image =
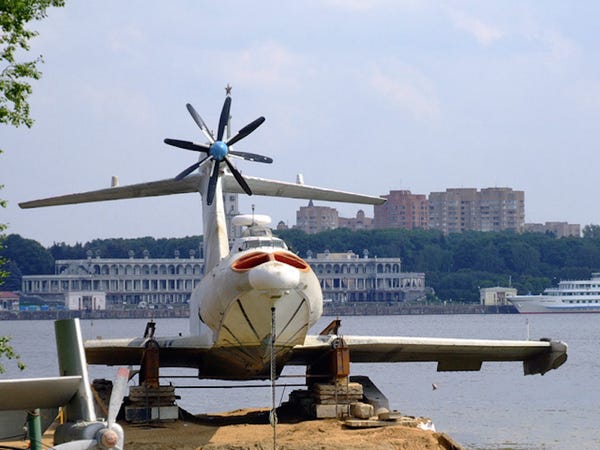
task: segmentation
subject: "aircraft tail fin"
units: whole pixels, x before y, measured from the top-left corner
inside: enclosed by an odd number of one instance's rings
[[[82,378],[77,393],[66,406],[66,410],[67,420],[74,421],[80,420],[89,421],[95,421],[96,419],[92,395],[87,372],[87,364],[79,321],[79,319],[56,320],[55,326],[56,341],[60,374],[62,376],[78,376]]]

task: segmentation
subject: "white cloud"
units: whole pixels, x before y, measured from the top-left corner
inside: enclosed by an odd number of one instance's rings
[[[577,55],[579,52],[577,45],[572,41],[556,31],[548,29],[534,30],[533,31],[525,32],[526,37],[539,43],[551,55],[552,59],[559,61],[565,60]]]
[[[336,8],[354,12],[364,12],[372,10],[377,8],[384,3],[386,3],[386,0],[328,0],[327,3],[332,6]]]
[[[130,89],[116,86],[104,86],[87,83],[78,87],[79,97],[82,103],[96,115],[99,121],[109,121],[120,120],[141,128],[146,127],[153,121],[154,115],[154,110],[153,106],[147,97],[140,92],[136,92]]]
[[[140,45],[144,40],[144,34],[139,28],[131,26],[126,27],[113,30],[108,33],[108,40],[111,50],[116,53],[123,53],[127,55],[134,55],[138,52],[133,49]]]
[[[275,42],[266,42],[256,46],[243,49],[236,53],[231,53],[215,55],[213,61],[218,62],[212,67],[221,67],[226,77],[235,77],[230,81],[249,85],[260,86],[264,88],[276,89],[296,87],[308,81],[314,74],[310,64],[301,56],[290,51],[283,46]]]
[[[432,118],[438,115],[440,111],[439,102],[436,95],[434,86],[432,82],[413,68],[402,64],[392,63],[387,63],[384,70],[379,66],[375,67],[370,77],[370,84],[377,92],[391,102],[398,108],[407,111],[417,118]]]
[[[470,34],[482,45],[489,45],[497,41],[503,37],[503,33],[498,29],[476,18],[467,15],[461,11],[451,10],[450,15],[454,26],[458,29],[465,31]]]

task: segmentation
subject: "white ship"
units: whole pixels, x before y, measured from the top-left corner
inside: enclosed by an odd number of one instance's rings
[[[560,281],[558,287],[545,289],[543,293],[538,295],[519,295],[508,297],[507,298],[517,309],[521,313],[600,313],[600,272],[595,272],[589,280]]]

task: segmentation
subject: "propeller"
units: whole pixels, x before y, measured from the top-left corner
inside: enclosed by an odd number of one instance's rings
[[[230,146],[240,141],[257,129],[266,120],[262,116],[251,122],[238,131],[236,135],[223,142],[224,133],[229,119],[231,104],[231,97],[227,95],[220,114],[216,139],[208,128],[203,120],[191,104],[185,104],[188,111],[208,141],[210,145],[198,144],[193,142],[167,138],[163,141],[169,145],[187,150],[205,153],[206,157],[188,167],[176,176],[175,180],[181,180],[196,170],[206,162],[212,160],[213,164],[207,191],[207,204],[211,205],[214,199],[220,168],[220,164],[224,161],[238,183],[247,195],[252,195],[251,188],[240,173],[230,161],[229,155],[239,157],[251,161],[265,163],[273,163],[272,158],[252,153],[231,150]]]
[[[107,422],[93,422],[84,424],[82,429],[76,434],[86,436],[94,435],[94,439],[83,439],[66,442],[52,447],[55,450],[90,450],[95,449],[106,450],[111,449],[122,450],[124,439],[123,429],[115,422],[125,395],[129,378],[129,369],[119,367],[113,387],[109,403]]]

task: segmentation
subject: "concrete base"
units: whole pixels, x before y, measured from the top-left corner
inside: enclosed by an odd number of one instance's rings
[[[138,423],[144,423],[154,421],[177,420],[179,417],[179,408],[176,406],[156,406],[148,408],[136,406],[125,406],[125,418],[127,422]]]
[[[345,405],[337,404],[339,405],[331,404],[314,404],[314,417],[318,419],[325,418],[335,418],[344,416],[349,414],[349,405]]]
[[[364,401],[365,401],[373,406],[376,411],[380,408],[385,408],[389,410],[389,402],[387,398],[367,376],[351,376],[349,381],[359,383],[362,385],[363,391]]]

